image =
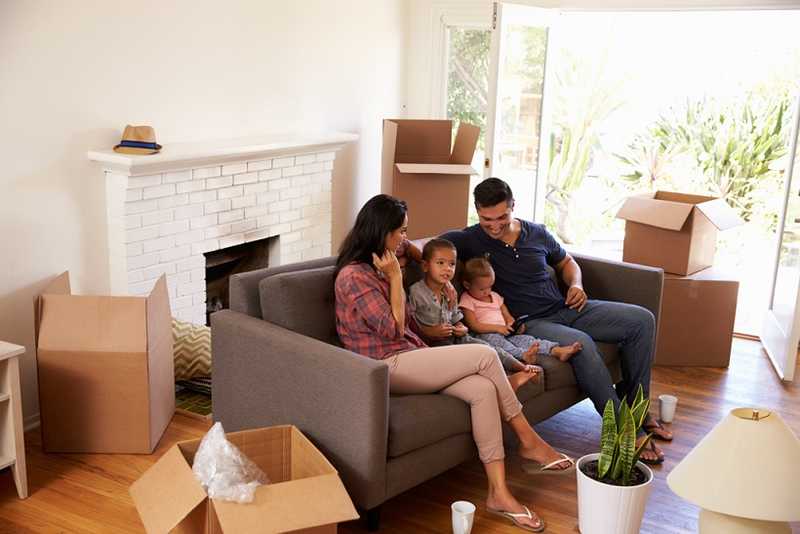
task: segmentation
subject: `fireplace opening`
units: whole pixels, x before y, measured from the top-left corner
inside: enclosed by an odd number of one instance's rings
[[[234,246],[204,254],[206,261],[206,324],[210,324],[210,314],[220,310],[229,308],[229,277],[234,274],[269,267],[269,250],[277,241],[277,237],[270,238]]]

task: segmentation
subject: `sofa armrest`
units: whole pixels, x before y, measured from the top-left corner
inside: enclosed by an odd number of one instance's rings
[[[221,421],[228,431],[272,425],[293,424],[306,434],[336,467],[355,502],[368,509],[382,502],[385,496],[389,401],[388,367],[382,363],[235,311],[224,310],[211,315],[213,367],[213,420]]]
[[[661,301],[664,275],[662,269],[634,264],[602,259],[578,254],[571,254],[582,270],[584,288],[589,298],[615,301],[639,305],[651,311],[655,317],[657,325],[661,308]]]

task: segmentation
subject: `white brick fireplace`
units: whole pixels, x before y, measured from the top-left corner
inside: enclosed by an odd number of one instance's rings
[[[157,278],[166,273],[173,316],[203,325],[206,320],[205,253],[276,236],[269,244],[269,264],[273,265],[324,257],[331,254],[331,177],[336,153],[344,144],[358,139],[355,134],[331,133],[327,134],[271,136],[209,142],[166,145],[158,155],[134,156],[116,153],[111,150],[89,151],[88,157],[99,164],[105,177],[107,211],[110,285],[112,294],[148,294]]]

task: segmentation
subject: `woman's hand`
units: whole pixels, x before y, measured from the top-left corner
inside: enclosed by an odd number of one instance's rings
[[[373,253],[373,264],[375,268],[386,276],[386,278],[390,280],[395,279],[402,279],[402,272],[397,258],[393,251],[385,250],[382,256],[379,257],[377,254]]]

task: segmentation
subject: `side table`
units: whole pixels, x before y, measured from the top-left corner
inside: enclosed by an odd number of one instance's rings
[[[0,469],[11,467],[19,498],[27,498],[28,493],[24,441],[19,366],[19,356],[25,353],[25,347],[0,341]]]

